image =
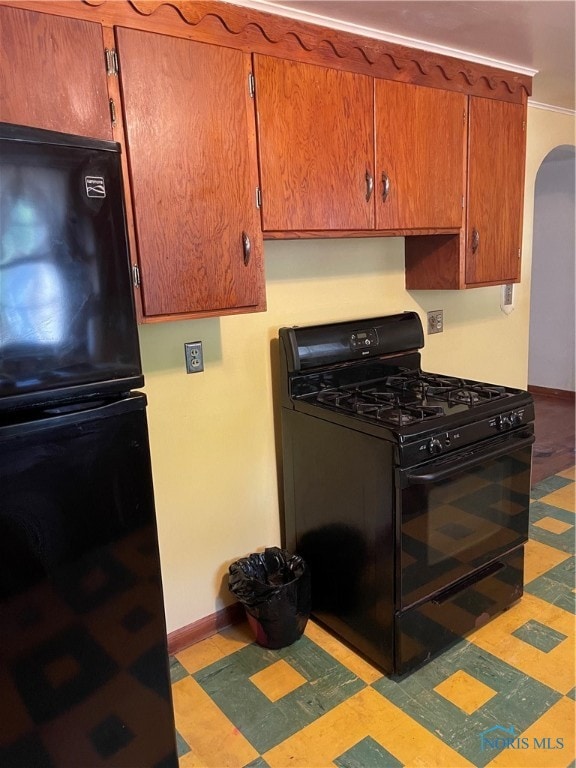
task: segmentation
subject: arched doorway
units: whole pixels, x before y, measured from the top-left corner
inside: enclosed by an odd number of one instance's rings
[[[562,470],[574,465],[575,316],[575,183],[576,147],[562,144],[549,152],[540,165],[535,180],[530,319],[528,385],[535,398],[537,443],[534,448],[532,478],[541,479]]]

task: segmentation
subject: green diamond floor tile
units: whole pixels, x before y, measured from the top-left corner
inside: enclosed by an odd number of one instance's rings
[[[567,636],[535,620],[530,620],[513,632],[512,635],[532,646],[547,653],[554,649],[562,642],[567,639]]]
[[[364,687],[365,683],[308,638],[303,637],[288,648],[272,651],[254,644],[247,646],[195,673],[193,677],[248,740],[260,753],[264,753],[301,729]],[[271,702],[249,679],[252,675],[282,658],[299,672],[307,682],[275,702]]]
[[[428,664],[400,680],[385,677],[374,683],[372,687],[479,768],[483,767],[498,754],[493,750],[488,754],[482,751],[481,734],[496,723],[504,727],[514,727],[518,733],[527,728],[559,699],[561,695],[483,650],[465,641],[461,641]],[[466,715],[462,710],[451,703],[433,689],[457,670],[463,670],[495,691],[496,695],[470,715]]]
[[[525,585],[525,592],[532,594],[566,611],[576,614],[576,595],[574,591],[575,581],[575,571],[576,559],[573,557],[566,560]]]
[[[537,500],[561,488],[573,483],[572,479],[564,478],[556,475],[543,480],[531,489],[531,498]]]
[[[560,550],[571,554],[575,553],[575,514],[546,504],[540,501],[533,501],[530,505],[530,515],[529,538],[530,538],[553,547]],[[567,530],[561,533],[554,533],[545,530],[533,524],[545,518],[552,518],[570,526]]]
[[[573,590],[575,586],[576,568],[576,557],[570,557],[553,567],[544,573],[543,576],[559,585],[565,586]]]
[[[355,745],[333,761],[338,768],[403,768],[404,764],[397,759],[387,750],[370,737],[368,736]]]

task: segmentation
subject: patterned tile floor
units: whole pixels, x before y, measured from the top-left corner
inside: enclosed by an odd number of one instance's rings
[[[574,668],[575,590],[574,571],[575,515],[575,469],[554,475],[536,486],[532,493],[530,539],[526,551],[526,589],[521,602],[401,681],[388,678],[313,622],[309,622],[303,637],[293,645],[275,652],[254,644],[247,626],[231,628],[171,657],[172,679],[180,768],[327,768],[392,768],[426,766],[453,768],[460,766],[515,766],[519,768],[575,767],[575,677]]]

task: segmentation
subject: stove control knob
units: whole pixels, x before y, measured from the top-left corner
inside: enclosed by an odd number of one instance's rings
[[[509,417],[510,419],[510,423],[512,427],[518,426],[522,424],[522,418],[521,414],[515,411],[514,411],[512,412],[511,412]]]
[[[442,443],[436,438],[432,438],[428,443],[428,452],[433,455],[441,453],[443,449]]]
[[[497,426],[498,430],[503,431],[511,428],[512,424],[511,416],[507,415],[500,415],[497,420]]]

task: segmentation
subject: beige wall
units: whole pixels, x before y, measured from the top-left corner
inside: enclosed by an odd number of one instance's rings
[[[536,109],[529,110],[523,275],[522,283],[515,288],[515,309],[508,317],[500,311],[500,288],[484,288],[458,292],[407,292],[404,287],[402,238],[269,242],[265,244],[268,308],[266,313],[140,327],[143,363],[147,386],[152,455],[168,627],[170,632],[215,612],[229,602],[226,576],[229,563],[249,553],[280,542],[272,389],[271,342],[282,324],[303,324],[371,316],[413,309],[424,319],[427,310],[444,309],[445,332],[425,339],[423,368],[522,387],[526,385],[527,369],[533,189],[536,172],[547,152],[558,144],[573,142],[574,117]],[[184,369],[183,342],[203,340],[205,373],[187,376]]]

